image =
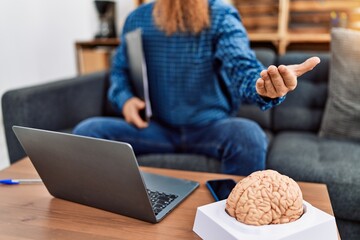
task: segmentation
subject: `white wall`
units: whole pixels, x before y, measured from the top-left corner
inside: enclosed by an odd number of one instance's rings
[[[84,0],[78,0],[74,1],[70,0],[53,1],[39,0],[2,0],[0,3],[0,31],[1,35],[0,44],[0,68],[1,90],[44,82],[55,78],[59,78],[74,75],[76,71],[74,48],[74,41],[77,39],[90,39],[94,30],[94,19],[96,16],[90,1]]]
[[[78,40],[87,40],[92,39],[97,30],[97,17],[93,1],[89,0],[0,0],[0,87],[1,95],[6,89],[29,85],[71,76],[76,75],[76,68],[74,43]],[[119,31],[124,18],[133,7],[133,0],[117,0],[118,29]]]
[[[97,31],[97,17],[95,7],[93,0],[0,0],[0,96],[7,90],[56,80],[67,77],[76,76],[75,42],[79,40],[91,40]],[[134,7],[134,2],[131,0],[117,0],[117,27],[119,32],[126,16]],[[0,148],[0,169],[8,160],[3,157],[4,148]],[[1,113],[0,122],[2,122],[2,115]]]

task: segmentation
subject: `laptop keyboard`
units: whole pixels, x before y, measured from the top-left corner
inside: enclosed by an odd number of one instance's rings
[[[168,194],[163,192],[153,191],[149,189],[147,189],[148,194],[155,214],[156,215],[173,201],[178,197],[177,195],[173,194]]]

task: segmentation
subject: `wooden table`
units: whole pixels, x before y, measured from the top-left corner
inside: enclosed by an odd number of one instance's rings
[[[130,218],[93,208],[55,198],[49,194],[43,184],[27,185],[0,186],[0,239],[12,240],[17,239],[34,239],[38,240],[45,239],[74,239],[78,240],[101,239],[200,239],[192,230],[197,207],[213,202],[212,198],[204,183],[210,179],[226,178],[231,177],[238,181],[242,177],[218,174],[162,169],[148,168],[142,167],[143,171],[200,181],[200,187],[163,220],[157,224],[153,224]],[[303,192],[304,199],[316,207],[332,215],[333,213],[326,185],[300,182],[299,184]],[[0,178],[39,178],[29,159],[25,158],[0,172]]]

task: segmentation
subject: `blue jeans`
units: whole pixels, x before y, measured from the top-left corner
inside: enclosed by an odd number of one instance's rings
[[[218,159],[221,163],[222,173],[242,175],[245,176],[255,171],[264,169],[267,149],[267,139],[265,134],[258,124],[250,120],[239,118],[230,118],[216,121],[207,125],[200,127],[181,127],[175,128],[162,125],[154,121],[150,121],[149,127],[143,129],[139,129],[120,118],[104,117],[94,117],[85,120],[77,125],[74,130],[74,134],[106,139],[125,142],[131,144],[136,155],[155,153],[186,153],[199,154]]]

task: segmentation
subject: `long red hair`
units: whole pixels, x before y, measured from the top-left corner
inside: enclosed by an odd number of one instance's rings
[[[189,32],[193,34],[197,34],[199,33],[210,25],[210,20],[209,11],[208,0],[157,0],[154,7],[153,14],[154,20],[156,25],[168,35],[171,35],[177,32]]]

